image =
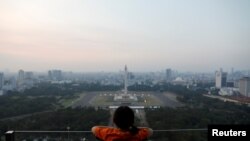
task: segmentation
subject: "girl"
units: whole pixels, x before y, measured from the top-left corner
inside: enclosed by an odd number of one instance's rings
[[[93,134],[95,135],[97,139],[104,141],[141,141],[145,140],[150,136],[151,136],[153,132],[152,129],[144,127],[139,127],[138,129],[135,125],[134,127],[134,113],[132,109],[127,106],[121,106],[114,111],[113,122],[116,126],[117,127],[99,126],[94,126],[92,129]]]

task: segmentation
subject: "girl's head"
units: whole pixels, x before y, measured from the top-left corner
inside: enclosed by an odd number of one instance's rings
[[[119,106],[121,107],[117,108],[115,112],[114,111],[113,121],[116,125],[119,128],[124,130],[128,130],[133,126],[134,122],[134,113],[132,109],[127,106]]]

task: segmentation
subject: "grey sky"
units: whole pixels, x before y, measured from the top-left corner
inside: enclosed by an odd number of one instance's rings
[[[250,38],[250,1],[246,0],[134,0],[36,0],[0,0],[0,71],[7,68],[13,71],[20,69],[40,71],[56,68],[75,71],[117,71],[127,64],[130,69],[136,71],[153,71],[166,69],[168,67],[182,71],[213,71],[222,67],[228,71],[232,66],[236,69],[250,69]]]

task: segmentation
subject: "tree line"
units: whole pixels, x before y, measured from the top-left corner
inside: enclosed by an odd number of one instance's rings
[[[17,130],[21,131],[25,130],[42,131],[68,131],[66,130],[73,131],[90,131],[92,126],[99,125],[107,125],[110,117],[110,114],[108,110],[99,109],[97,110],[93,108],[87,107],[83,108],[77,108],[73,109],[71,108],[61,109],[56,111],[52,111],[49,113],[42,113],[38,115],[31,116],[23,119],[13,121],[11,120],[3,122],[0,121],[0,127],[2,136],[6,131],[11,130]],[[51,134],[47,133],[42,134],[32,133],[22,133],[18,134],[17,132],[16,136],[16,140],[32,140],[38,138],[47,138],[45,137],[54,138],[67,138],[67,133],[61,134],[63,133],[55,133]],[[86,134],[82,133],[78,134],[75,134],[70,137],[72,139],[79,140],[79,139],[84,137],[89,139],[90,138],[94,138],[92,134],[90,133]]]
[[[178,129],[201,128],[206,128],[210,124],[250,124],[250,107],[247,105],[241,105],[229,102],[224,102],[220,100],[208,98],[203,96],[204,92],[203,90],[191,90],[181,86],[168,86],[168,91],[176,93],[179,101],[183,102],[187,106],[179,108],[169,108],[165,107],[158,109],[146,109],[146,117],[150,127],[154,129],[160,129],[158,130],[167,129]],[[206,141],[207,139],[207,131],[190,131],[188,132],[167,132],[155,133],[151,139],[161,141],[172,141],[176,140],[181,141],[195,141],[193,140]]]

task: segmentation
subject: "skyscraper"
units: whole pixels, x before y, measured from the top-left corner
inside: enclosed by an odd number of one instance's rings
[[[4,84],[4,74],[2,73],[0,73],[0,90],[1,90]]]
[[[245,96],[250,97],[250,78],[248,77],[244,77],[240,79],[239,84],[239,90],[241,94]]]
[[[25,76],[25,72],[23,70],[19,70],[18,75],[18,77],[17,81],[18,87],[22,87],[24,84]]]
[[[215,78],[216,88],[220,88],[219,89],[223,87],[226,87],[227,78],[227,74],[225,71],[224,73],[222,69],[219,70],[221,71],[216,71],[215,76]]]
[[[33,79],[34,75],[33,72],[29,71],[30,72],[25,72],[25,79],[29,79],[27,80]]]
[[[127,65],[125,65],[125,74],[124,78],[125,76],[124,81],[124,93],[127,94],[128,80],[127,81],[128,77],[127,79],[128,75]]]
[[[172,72],[170,68],[169,68],[167,69],[166,70],[166,81],[169,82],[172,80]]]
[[[55,81],[61,81],[63,79],[62,72],[61,70],[49,70],[48,73],[49,79]]]

